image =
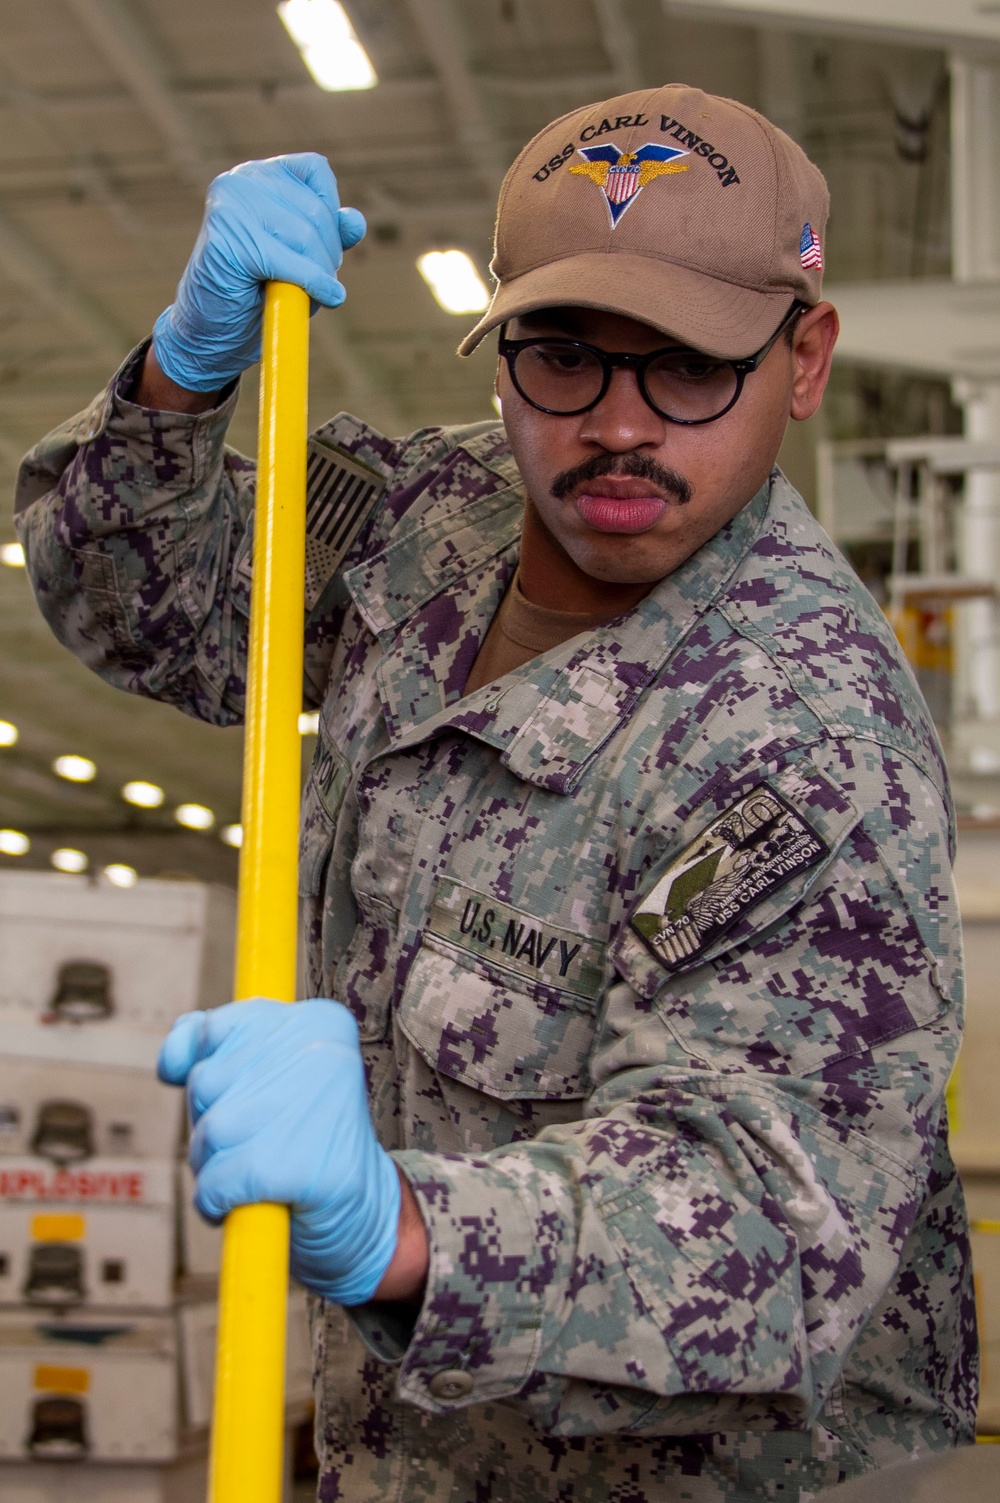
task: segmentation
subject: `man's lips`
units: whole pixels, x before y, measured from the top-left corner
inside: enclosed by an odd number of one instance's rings
[[[639,486],[633,481],[628,489],[645,489],[647,494],[624,494],[616,488],[616,494],[601,494],[586,490],[574,498],[575,507],[585,523],[596,531],[623,534],[638,534],[651,529],[663,515],[669,503],[662,496],[648,493],[647,487]]]

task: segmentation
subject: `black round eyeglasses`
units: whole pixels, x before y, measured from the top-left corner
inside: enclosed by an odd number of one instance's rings
[[[609,352],[580,341],[556,337],[507,340],[505,323],[501,328],[498,353],[506,361],[514,387],[531,406],[550,415],[575,416],[596,407],[607,393],[615,367],[632,368],[643,400],[660,416],[673,423],[695,425],[711,422],[725,415],[739,400],[747,375],[756,370],[780,337],[807,307],[796,299],[771,337],[757,352],[743,359],[721,359],[684,346],[669,346],[640,355],[628,352]]]

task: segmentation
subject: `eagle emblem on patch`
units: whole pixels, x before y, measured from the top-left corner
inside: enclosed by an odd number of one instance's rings
[[[585,162],[571,165],[569,169],[571,174],[589,177],[603,192],[613,228],[645,186],[659,176],[687,171],[690,164],[676,162],[677,158],[689,155],[687,151],[654,143],[648,143],[633,152],[623,151],[611,144],[577,148]]]
[[[638,905],[630,921],[633,930],[663,965],[672,970],[688,965],[762,900],[829,854],[827,845],[805,819],[766,784],[740,799],[713,822],[675,858]]]

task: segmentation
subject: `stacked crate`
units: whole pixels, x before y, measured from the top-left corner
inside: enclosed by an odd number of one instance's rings
[[[49,1498],[127,1498],[141,1503],[203,1498],[215,1337],[219,1233],[199,1222],[190,1209],[190,1179],[182,1163],[185,1121],[183,1092],[159,1084],[154,1067],[159,1044],[177,1014],[230,999],[236,898],[229,890],[192,883],[148,881],[128,890],[42,873],[0,874],[0,1497],[20,1503],[48,1503]],[[308,1402],[309,1358],[302,1291],[290,1296],[290,1400],[303,1410]]]
[[[962,1178],[970,1218],[973,1266],[980,1341],[981,1387],[978,1421],[979,1434],[992,1437],[1000,1435],[1000,1115],[997,1111],[997,1082],[1000,1077],[1000,820],[960,820],[956,876],[963,922],[966,981],[966,1035],[949,1093],[952,1153]]]

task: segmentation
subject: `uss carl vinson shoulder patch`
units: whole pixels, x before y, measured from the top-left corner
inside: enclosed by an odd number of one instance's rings
[[[812,866],[828,854],[829,847],[814,829],[772,789],[764,784],[732,805],[677,855],[634,911],[630,925],[665,968],[676,969],[689,964],[738,922],[753,907],[800,872]]]

